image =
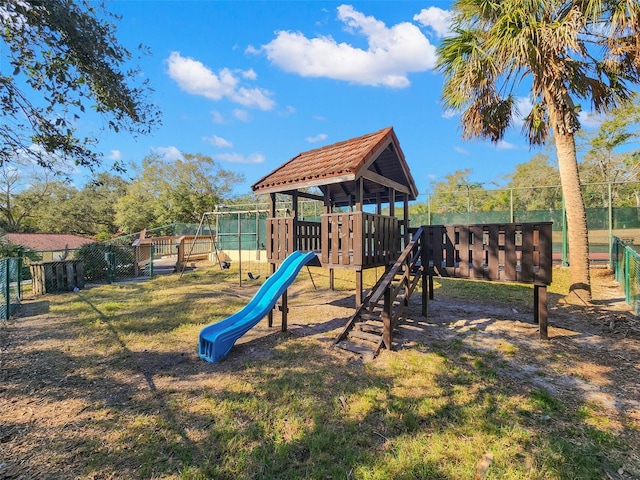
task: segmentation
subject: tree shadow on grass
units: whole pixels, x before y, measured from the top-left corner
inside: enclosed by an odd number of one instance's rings
[[[337,349],[327,348],[320,336],[283,333],[276,327],[268,333],[236,345],[225,361],[212,365],[197,359],[195,338],[192,352],[181,352],[178,344],[160,352],[153,343],[133,349],[117,320],[94,303],[95,316],[104,327],[103,352],[67,353],[64,346],[14,355],[2,383],[2,398],[15,398],[20,410],[7,424],[6,453],[12,468],[20,465],[17,454],[26,453],[30,477],[68,478],[89,477],[151,478],[163,477],[202,478],[411,478],[456,479],[473,477],[477,460],[488,450],[496,457],[489,469],[494,478],[598,478],[616,465],[609,453],[623,450],[607,429],[595,426],[577,412],[589,404],[584,396],[575,403],[560,400],[532,380],[536,376],[513,359],[513,354],[485,346],[477,339],[495,327],[501,316],[485,322],[486,314],[462,308],[447,310],[458,316],[440,324],[424,318],[407,322],[415,336],[395,352],[384,352],[379,359],[365,365]],[[69,418],[52,426],[41,420],[25,421],[22,414],[32,404],[41,409],[57,409]],[[325,334],[339,323],[337,319],[322,322],[319,328]],[[83,341],[76,331],[65,338],[67,342]],[[506,375],[507,370],[518,370],[516,375]],[[439,306],[430,304],[431,314]]]

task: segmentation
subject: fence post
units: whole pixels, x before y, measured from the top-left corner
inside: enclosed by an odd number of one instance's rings
[[[611,256],[613,241],[613,218],[612,195],[612,186],[610,181],[608,184],[608,216],[609,238],[609,243],[610,261],[609,268],[612,268],[612,260]]]
[[[22,275],[23,261],[24,250],[21,246],[18,250],[18,264],[17,269],[18,267],[17,280],[17,290],[18,302],[22,301],[21,300],[21,289],[22,285],[21,280]]]
[[[5,264],[5,293],[4,291],[5,299],[5,320],[9,320],[10,316],[11,305],[10,290],[10,267],[9,263],[10,259],[8,258],[3,260]]]
[[[625,298],[628,304],[629,303],[630,297],[630,288],[629,257],[629,247],[625,245],[625,251],[624,249],[625,255],[624,271],[625,285]]]
[[[154,256],[154,245],[155,244],[151,243],[150,248],[150,253],[149,272],[149,277],[150,279],[153,278],[153,274]]]
[[[112,284],[115,280],[115,254],[113,251],[113,245],[109,245],[107,249],[108,251],[108,282]]]

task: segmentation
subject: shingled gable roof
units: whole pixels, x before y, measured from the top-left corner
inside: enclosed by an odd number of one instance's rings
[[[40,251],[74,249],[89,243],[95,243],[96,240],[71,234],[56,234],[34,233],[4,233],[4,239],[9,243],[15,245],[20,245],[31,250]]]
[[[256,194],[286,192],[309,187],[318,187],[324,193],[328,192],[335,205],[349,204],[349,197],[355,194],[357,187],[357,180],[362,177],[364,181],[365,203],[375,203],[379,197],[382,202],[388,202],[389,196],[387,187],[392,186],[396,191],[396,201],[402,201],[406,195],[408,200],[414,200],[417,195],[417,188],[411,175],[398,141],[392,127],[388,127],[382,130],[320,148],[301,153],[255,183],[252,188]]]

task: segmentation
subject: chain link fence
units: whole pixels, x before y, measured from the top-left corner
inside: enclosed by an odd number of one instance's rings
[[[612,267],[614,271],[616,280],[624,292],[626,302],[632,307],[635,314],[640,314],[640,256],[636,250],[618,237],[614,237],[613,241],[612,256]]]
[[[153,269],[153,257],[141,261],[138,249],[130,245],[108,245],[95,243],[85,245],[78,249],[74,249],[39,251],[32,251],[24,260],[24,265],[30,269],[25,271],[25,280],[33,280],[34,275],[42,275],[48,278],[35,278],[45,286],[43,293],[47,292],[71,290],[87,283],[98,284],[151,277]]]
[[[2,300],[0,306],[0,318],[7,320],[9,318],[20,303],[21,295],[21,258],[0,258],[0,288],[2,291]]]

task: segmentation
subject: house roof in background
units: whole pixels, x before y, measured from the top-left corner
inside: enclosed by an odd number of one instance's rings
[[[4,237],[7,242],[14,245],[20,245],[31,250],[40,251],[55,250],[74,249],[79,248],[86,244],[98,242],[96,240],[89,238],[71,234],[24,233],[5,233]]]
[[[418,192],[395,134],[391,126],[378,131],[299,154],[254,184],[252,188],[256,194],[282,192],[308,187],[318,187],[324,192],[328,191],[334,200],[349,202],[338,197],[354,194],[355,181],[362,177],[366,180],[365,190],[369,195],[371,201],[375,201],[376,194],[382,194],[384,200],[386,192],[377,185],[376,179],[397,186],[400,195],[405,195],[411,200],[415,199]]]

